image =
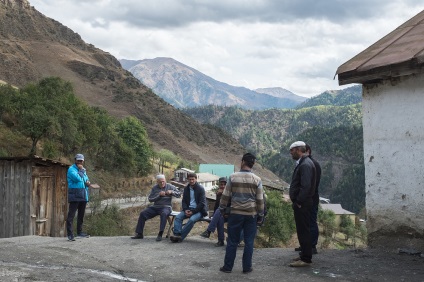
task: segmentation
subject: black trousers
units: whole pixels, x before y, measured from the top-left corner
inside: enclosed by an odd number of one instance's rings
[[[86,206],[87,202],[83,201],[81,202],[70,202],[69,205],[69,209],[66,222],[67,224],[67,235],[73,235],[73,222],[76,212],[77,211],[78,211],[77,222],[77,234],[80,234],[82,231],[83,220],[84,218]]]
[[[310,225],[311,219],[311,213],[312,205],[310,206],[306,205],[302,205],[300,209],[297,205],[293,203],[294,216],[296,225],[296,229],[299,242],[301,249],[301,253],[300,257],[302,261],[310,263],[312,260],[312,245]]]
[[[164,231],[166,225],[167,219],[171,212],[171,207],[164,207],[150,206],[141,212],[139,217],[138,222],[136,229],[136,233],[140,233],[142,234],[144,229],[145,223],[145,221],[150,219],[158,215],[160,216],[160,226],[159,231]]]

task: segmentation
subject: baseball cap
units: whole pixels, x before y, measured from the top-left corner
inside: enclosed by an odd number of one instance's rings
[[[75,160],[83,160],[84,162],[84,158],[83,154],[76,154],[75,156]]]

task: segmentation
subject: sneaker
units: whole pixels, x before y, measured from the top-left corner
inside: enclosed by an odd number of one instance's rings
[[[88,238],[91,236],[85,233],[82,233],[82,232],[78,234],[77,237],[78,238]]]
[[[247,270],[243,270],[243,274],[247,274],[253,271],[253,268],[251,268]]]
[[[226,273],[230,273],[233,271],[229,270],[228,270],[223,267],[222,266],[219,270],[222,272]]]
[[[224,241],[223,240],[219,240],[215,245],[217,247],[225,246],[224,245]]]
[[[73,235],[68,235],[67,239],[68,237],[68,241],[75,241],[75,239]]]
[[[162,237],[163,236],[159,235],[156,237],[156,241],[162,241]]]
[[[200,234],[201,237],[208,238],[210,237],[210,234],[211,232],[207,230]]]
[[[134,236],[130,238],[133,239],[143,239],[144,238],[143,234],[139,233],[138,233]]]
[[[313,263],[308,263],[301,260],[296,260],[298,261],[295,261],[289,264],[292,267],[304,267],[309,266]]]

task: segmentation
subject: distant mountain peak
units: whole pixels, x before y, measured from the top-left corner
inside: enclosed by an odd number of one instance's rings
[[[306,99],[296,95],[287,90],[281,88],[277,89],[272,94],[265,92],[259,92],[248,89],[244,87],[236,87],[216,80],[191,67],[184,64],[174,59],[165,57],[158,57],[158,58],[133,61],[127,60],[120,60],[123,67],[128,70],[145,85],[149,87],[159,96],[172,105],[179,108],[205,106],[205,105],[238,106],[243,108],[259,110],[271,108],[293,108]],[[288,92],[283,94],[284,91]]]

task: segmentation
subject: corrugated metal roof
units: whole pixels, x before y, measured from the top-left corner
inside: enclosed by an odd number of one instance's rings
[[[345,214],[350,215],[355,214],[342,208],[341,204],[320,204],[323,210],[329,210],[333,211],[336,215],[340,215]]]
[[[376,81],[409,74],[421,72],[424,65],[424,10],[381,39],[342,65],[337,70],[336,75],[338,75],[339,85],[354,83],[362,83]]]

